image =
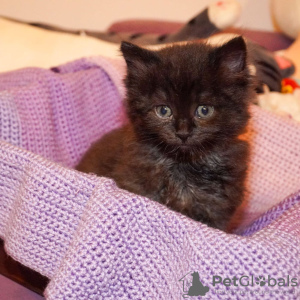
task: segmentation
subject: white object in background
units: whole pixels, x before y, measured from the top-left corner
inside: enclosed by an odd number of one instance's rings
[[[291,38],[296,39],[300,31],[300,0],[271,0],[271,8],[274,21],[281,31]]]
[[[208,13],[209,19],[216,27],[220,29],[224,29],[235,24],[238,20],[241,14],[241,7],[240,3],[236,0],[221,0],[209,5],[208,9]]]
[[[119,49],[119,45],[102,41],[95,38],[81,35],[75,35],[49,31],[24,24],[15,22],[0,18],[0,72],[13,70],[25,67],[41,67],[48,68],[74,60],[83,57],[99,55],[110,57],[121,57]]]
[[[293,94],[288,93],[286,94],[275,92],[271,92],[265,89],[265,93],[258,95],[258,105],[264,109],[275,113],[293,118],[295,120],[300,122],[300,89],[295,89]]]

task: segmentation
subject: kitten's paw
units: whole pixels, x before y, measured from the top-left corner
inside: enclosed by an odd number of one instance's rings
[[[216,27],[220,29],[224,29],[231,26],[237,21],[240,16],[241,12],[241,6],[239,2],[235,0],[221,0],[217,2],[212,4],[208,7],[208,15],[209,19]]]

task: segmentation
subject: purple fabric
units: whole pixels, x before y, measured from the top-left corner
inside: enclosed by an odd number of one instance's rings
[[[50,70],[36,69],[25,69],[0,75],[0,118],[1,122],[0,161],[0,236],[4,239],[6,251],[17,260],[51,279],[44,296],[48,299],[181,299],[183,294],[182,276],[186,284],[191,283],[191,271],[198,272],[202,283],[210,288],[205,296],[193,299],[299,299],[300,259],[299,247],[300,233],[300,191],[281,202],[284,198],[299,189],[300,161],[300,125],[289,120],[263,111],[257,107],[252,107],[251,111],[253,116],[247,137],[252,144],[252,155],[249,163],[248,194],[243,210],[239,214],[241,221],[237,226],[236,234],[228,234],[189,219],[155,202],[119,189],[112,180],[78,172],[71,169],[93,141],[126,121],[122,107],[124,61],[109,61],[103,58],[91,58],[76,61]],[[212,286],[213,275],[227,278],[246,276],[280,278],[296,278],[299,286],[272,287],[264,285],[229,287],[219,284]]]
[[[1,74],[0,81],[1,103],[1,117],[0,130],[2,139],[48,158],[54,161],[62,163],[67,166],[73,166],[79,159],[90,144],[91,140],[95,140],[101,136],[96,125],[105,124],[106,130],[111,130],[121,125],[125,118],[122,110],[121,93],[123,93],[121,83],[122,73],[111,67],[108,61],[99,57],[96,61],[92,59],[83,59],[79,62],[71,63],[55,68],[51,71],[35,68],[29,68]],[[114,112],[110,107],[112,103],[108,101],[96,106],[96,101],[104,97],[111,99],[119,99],[114,104]],[[120,84],[117,89],[110,76]],[[102,64],[103,68],[99,68],[97,64]],[[103,71],[106,65],[107,71]],[[83,133],[78,135],[79,130]]]

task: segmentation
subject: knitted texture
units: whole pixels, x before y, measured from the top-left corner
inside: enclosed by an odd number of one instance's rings
[[[30,68],[0,75],[0,114],[1,118],[0,167],[0,236],[4,239],[7,253],[17,260],[51,279],[45,293],[47,299],[181,299],[191,281],[190,271],[198,272],[202,283],[210,289],[205,296],[189,298],[194,299],[299,299],[300,267],[300,191],[299,177],[300,173],[300,125],[252,106],[251,112],[253,116],[247,136],[252,148],[247,185],[247,199],[235,217],[236,234],[228,234],[194,221],[155,202],[119,189],[112,180],[71,170],[93,141],[112,129],[122,125],[126,119],[122,106],[124,61],[111,61],[101,58],[79,60],[50,70]],[[243,275],[255,278],[253,286],[213,284],[213,275],[231,279]],[[297,278],[298,286],[271,286],[275,279],[288,279]],[[255,277],[264,276],[266,285],[256,285]]]

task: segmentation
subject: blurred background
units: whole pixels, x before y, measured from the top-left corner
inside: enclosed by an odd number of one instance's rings
[[[63,27],[69,29],[106,30],[112,22],[128,19],[153,19],[185,22],[198,13],[209,4],[216,1],[209,0],[127,0],[37,0],[0,0],[0,15],[17,19],[28,22],[41,22]],[[240,20],[237,25],[253,29],[270,30],[274,30],[271,19],[270,4],[268,0],[239,0],[243,8]]]

